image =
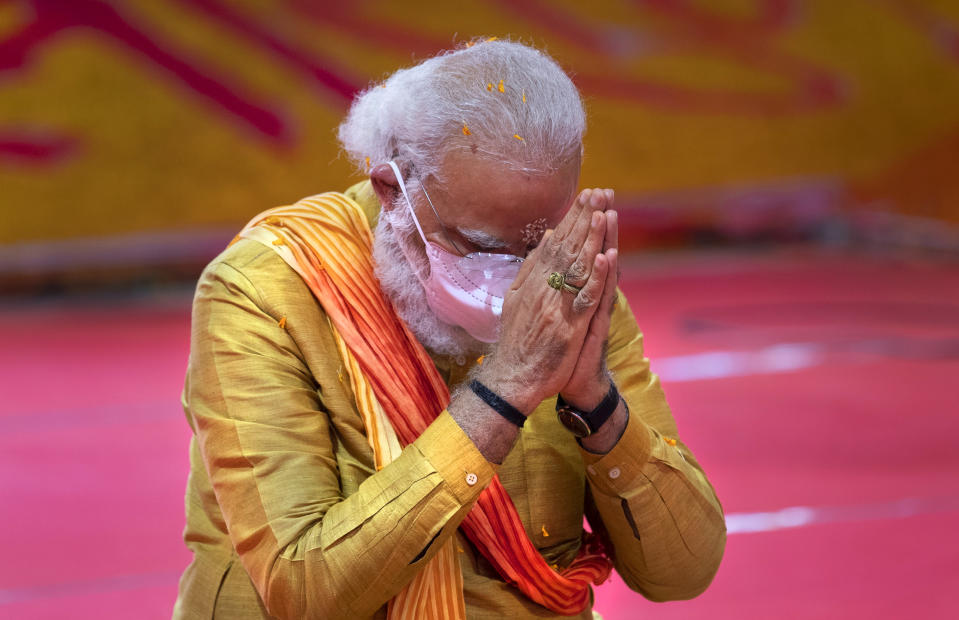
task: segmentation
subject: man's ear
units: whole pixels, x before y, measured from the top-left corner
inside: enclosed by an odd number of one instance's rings
[[[391,166],[387,164],[381,164],[372,168],[369,173],[373,189],[377,196],[384,211],[389,211],[393,209],[401,192],[399,187],[399,183]]]

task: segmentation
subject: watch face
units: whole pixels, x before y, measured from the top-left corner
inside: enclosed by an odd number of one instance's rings
[[[592,432],[590,427],[584,419],[577,413],[568,408],[563,407],[557,411],[557,415],[560,422],[571,432],[578,437],[588,437]]]

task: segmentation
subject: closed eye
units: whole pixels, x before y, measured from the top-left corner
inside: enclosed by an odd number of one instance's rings
[[[457,229],[457,232],[478,251],[490,253],[509,253],[510,247],[508,243],[484,231],[469,229]]]

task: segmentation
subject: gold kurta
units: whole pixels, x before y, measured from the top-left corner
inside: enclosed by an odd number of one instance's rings
[[[343,372],[328,318],[301,278],[269,247],[243,239],[224,251],[202,273],[194,300],[190,357],[182,403],[194,434],[190,446],[191,471],[187,485],[185,542],[195,556],[182,577],[174,618],[383,618],[386,602],[402,588],[448,536],[457,536],[469,618],[542,618],[552,614],[505,583],[456,527],[496,472],[514,501],[529,537],[549,563],[564,567],[577,552],[585,513],[594,529],[605,529],[612,544],[616,569],[630,587],[655,600],[689,598],[706,589],[717,569],[726,543],[721,504],[692,454],[681,441],[658,380],[643,353],[642,335],[623,295],[615,308],[610,333],[608,365],[631,412],[625,434],[606,456],[585,452],[555,418],[555,397],[543,402],[530,416],[511,453],[500,467],[487,462],[446,411],[397,459],[377,473],[347,376]],[[380,206],[367,181],[345,192],[364,208],[373,226]],[[474,362],[461,365],[446,356],[433,358],[450,387],[462,382]]]

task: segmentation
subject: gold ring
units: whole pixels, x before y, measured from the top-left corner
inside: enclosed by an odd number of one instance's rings
[[[564,290],[572,293],[577,294],[581,291],[581,287],[577,287],[566,282],[565,279],[565,274],[558,272],[552,272],[548,277],[547,282],[549,286],[557,290]]]

